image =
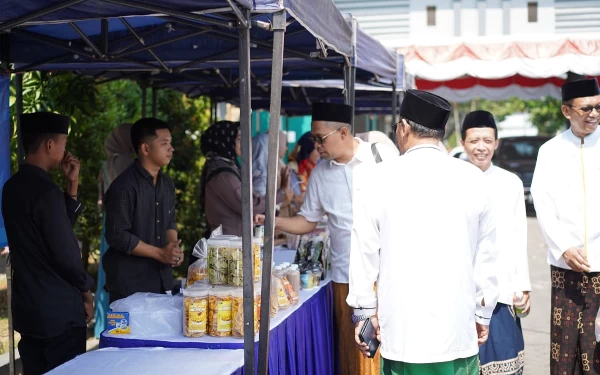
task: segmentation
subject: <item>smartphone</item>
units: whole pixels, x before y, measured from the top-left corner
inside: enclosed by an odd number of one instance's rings
[[[377,333],[369,317],[364,323],[359,334],[360,341],[367,344],[369,353],[369,358],[374,358],[380,344],[377,338]]]

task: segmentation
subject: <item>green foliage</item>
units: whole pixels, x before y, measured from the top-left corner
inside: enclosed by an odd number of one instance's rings
[[[87,268],[90,257],[98,260],[99,254],[102,216],[97,208],[98,192],[97,179],[102,163],[105,159],[104,140],[113,128],[124,122],[134,122],[141,117],[141,89],[137,83],[130,81],[116,81],[96,86],[92,78],[67,74],[50,74],[34,72],[25,74],[23,78],[23,113],[29,113],[42,110],[56,112],[71,116],[71,127],[67,148],[81,161],[79,196],[85,208],[75,228],[77,236],[82,243],[83,261]],[[174,180],[177,191],[177,206],[180,237],[186,249],[191,250],[196,242],[201,237],[206,226],[203,216],[198,212],[197,191],[203,160],[200,154],[199,138],[201,131],[209,126],[210,108],[208,100],[203,98],[192,100],[179,93],[168,90],[160,90],[158,98],[158,116],[172,125],[175,151],[175,155],[166,171]],[[13,125],[11,144],[11,160],[13,172],[17,165],[17,144],[16,127]],[[13,78],[10,102],[11,106],[12,124],[15,124],[16,104],[16,91]],[[58,171],[52,175],[59,186],[64,186],[64,180]],[[184,266],[175,272],[184,272]],[[94,274],[94,266],[89,269]]]

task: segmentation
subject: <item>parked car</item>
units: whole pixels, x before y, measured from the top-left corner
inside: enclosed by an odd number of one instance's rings
[[[526,203],[530,208],[533,204],[533,199],[530,192],[530,189],[539,149],[543,144],[552,138],[551,136],[519,136],[517,137],[508,137],[499,139],[499,146],[493,158],[493,163],[498,166],[516,174],[523,182]]]

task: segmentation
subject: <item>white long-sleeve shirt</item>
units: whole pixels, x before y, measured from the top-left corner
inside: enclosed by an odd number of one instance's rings
[[[432,146],[418,146],[411,149],[403,156],[384,161],[370,169],[370,175],[365,175],[366,183],[355,193],[350,266],[350,291],[346,302],[353,307],[377,307],[382,338],[381,354],[385,359],[415,363],[434,363],[469,357],[478,354],[476,323],[489,324],[498,296],[496,273],[495,226],[487,193],[486,180],[483,173],[473,165],[448,156]],[[377,280],[377,296],[372,290]],[[485,308],[480,304],[485,297]]]
[[[496,225],[496,248],[498,252],[498,275],[499,297],[498,302],[509,305],[513,305],[513,297],[515,292],[524,291],[531,291],[527,251],[527,223],[523,184],[515,174],[493,165],[484,172],[490,188],[490,199]]]
[[[550,140],[540,148],[532,183],[531,190],[538,220],[548,246],[548,263],[561,268],[570,269],[562,256],[565,251],[572,247],[584,249],[584,233],[587,226],[588,259],[592,272],[600,272],[600,200],[600,130],[597,130],[582,140],[573,134],[571,130],[567,130]]]
[[[326,213],[328,216],[328,223],[331,239],[331,277],[334,282],[347,284],[351,243],[350,238],[352,226],[352,203],[353,191],[364,181],[363,172],[376,164],[371,147],[371,143],[354,138],[359,142],[359,146],[354,156],[350,162],[343,164],[333,161],[323,160],[312,170],[309,180],[304,202],[299,213],[309,222],[319,222]],[[383,161],[398,155],[387,145],[377,144],[377,149]]]

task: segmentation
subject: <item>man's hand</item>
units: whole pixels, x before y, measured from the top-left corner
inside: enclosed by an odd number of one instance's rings
[[[356,323],[355,334],[355,342],[358,348],[365,357],[370,357],[369,349],[367,344],[360,341],[359,334],[365,322],[366,321],[361,321]],[[376,316],[372,316],[370,319],[373,326],[376,331],[377,335],[377,340],[381,343],[381,338],[380,327],[378,323],[378,320]]]
[[[528,291],[523,291],[523,301],[521,305],[519,305],[519,307],[524,306],[526,307],[523,310],[523,314],[528,314],[530,311],[530,296]],[[517,301],[516,296],[514,296],[513,299],[513,305],[515,305]]]
[[[94,306],[93,299],[91,291],[88,291],[82,294],[82,295],[84,306],[85,315],[86,323],[87,325],[94,317]]]
[[[160,249],[158,259],[161,263],[170,265],[176,267],[180,265],[183,261],[183,252],[179,246],[182,240],[177,241],[172,241],[167,244],[164,248]]]
[[[574,271],[579,272],[591,272],[591,267],[587,259],[583,250],[579,248],[572,247],[567,250],[563,253],[563,257],[568,266]]]
[[[476,323],[476,327],[478,339],[477,338],[478,344],[479,348],[480,347],[487,341],[489,334],[489,326]]]
[[[254,218],[254,224],[257,225],[264,225],[265,221],[265,215],[263,214],[256,214]]]
[[[69,182],[77,182],[79,177],[80,163],[70,152],[66,152],[64,157],[61,163],[62,169],[65,176]]]

